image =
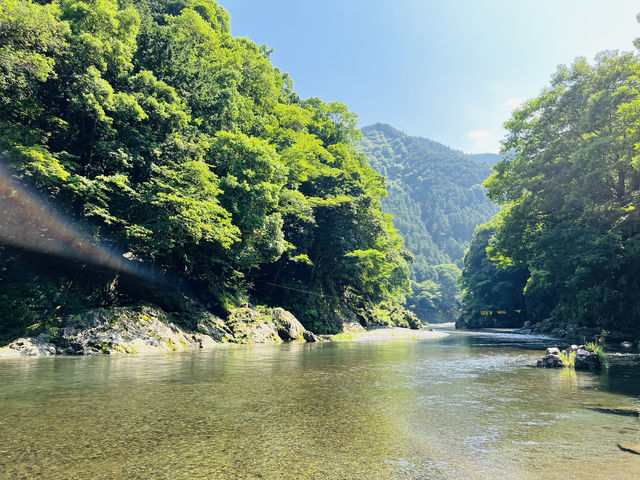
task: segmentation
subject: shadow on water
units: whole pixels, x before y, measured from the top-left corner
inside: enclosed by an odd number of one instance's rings
[[[443,342],[446,343],[481,348],[514,348],[528,350],[537,350],[544,349],[552,343],[559,342],[551,337],[539,335],[525,335],[514,333],[512,330],[503,329],[499,330],[459,330],[451,331],[452,335]]]
[[[631,365],[619,365],[611,364],[609,368],[605,369],[598,375],[597,386],[600,390],[626,395],[632,397],[637,397],[637,400],[640,404],[640,361],[635,366]]]

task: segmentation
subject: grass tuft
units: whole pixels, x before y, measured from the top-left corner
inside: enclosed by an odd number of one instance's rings
[[[558,355],[559,358],[564,367],[574,369],[575,367],[575,363],[576,353],[577,352],[573,351],[568,353],[568,354],[564,352],[560,352]]]
[[[590,342],[585,345],[585,349],[597,355],[601,366],[604,367],[608,366],[608,359],[603,347],[593,342]]]

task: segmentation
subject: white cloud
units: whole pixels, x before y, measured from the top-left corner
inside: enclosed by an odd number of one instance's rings
[[[523,104],[525,100],[523,98],[517,97],[510,97],[505,103],[506,106],[513,110],[513,109],[517,108]]]
[[[498,153],[500,149],[500,141],[501,135],[487,130],[475,130],[467,132],[467,137],[471,141],[467,148],[470,153]]]

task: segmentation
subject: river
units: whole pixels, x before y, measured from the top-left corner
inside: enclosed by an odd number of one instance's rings
[[[337,343],[223,347],[205,351],[151,355],[11,359],[0,361],[0,479],[270,479],[287,480],[376,479],[540,479],[581,476],[592,479],[640,479],[640,456],[619,451],[617,442],[640,442],[640,419],[606,414],[584,408],[585,402],[613,405],[637,405],[640,401],[640,369],[615,365],[602,374],[531,368],[549,340],[506,333],[452,332],[447,338],[371,343]]]

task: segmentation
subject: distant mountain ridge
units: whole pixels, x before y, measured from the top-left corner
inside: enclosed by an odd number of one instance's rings
[[[486,196],[482,182],[491,174],[491,166],[501,159],[499,154],[467,154],[426,138],[409,136],[387,124],[378,123],[361,129],[363,136],[359,146],[368,156],[373,168],[386,177],[388,197],[383,200],[383,209],[394,216],[394,224],[403,236],[407,247],[415,256],[413,267],[413,279],[416,286],[432,281],[439,288],[439,292],[430,303],[435,308],[454,309],[457,302],[443,294],[444,283],[456,283],[458,278],[443,280],[441,264],[454,264],[460,269],[464,253],[469,245],[476,226],[489,220],[499,209]],[[447,276],[458,276],[453,268],[448,268]],[[433,294],[434,286],[430,284],[426,287]]]
[[[384,201],[386,210],[396,218],[396,226],[404,235],[410,249],[416,254],[424,250],[413,235],[407,235],[413,231],[423,232],[419,241],[436,245],[439,251],[424,251],[425,258],[430,264],[449,262],[461,266],[464,251],[469,245],[475,226],[486,221],[497,212],[497,207],[486,197],[482,183],[491,173],[490,164],[497,162],[501,156],[496,154],[467,154],[426,138],[409,136],[387,124],[378,123],[361,129],[363,136],[360,146],[370,159],[372,167],[387,178],[389,195]]]
[[[482,153],[478,154],[468,154],[471,158],[485,162],[491,166],[495,165],[499,161],[502,159],[502,155],[493,153]]]

